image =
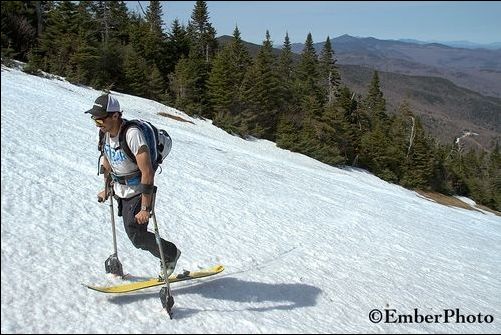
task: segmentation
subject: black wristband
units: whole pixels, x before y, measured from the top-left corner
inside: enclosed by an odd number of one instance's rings
[[[140,184],[140,189],[141,193],[148,194],[152,194],[154,190],[154,186],[152,183],[151,185],[147,184]]]

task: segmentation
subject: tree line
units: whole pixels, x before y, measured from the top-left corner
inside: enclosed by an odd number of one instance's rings
[[[25,71],[36,74],[42,71],[66,77],[68,81],[104,90],[114,90],[155,100],[175,107],[193,116],[212,119],[214,124],[230,133],[246,138],[253,137],[274,141],[279,147],[304,154],[330,165],[362,167],[387,181],[409,188],[469,196],[479,203],[501,211],[501,156],[499,145],[490,153],[472,151],[466,152],[451,139],[451,144],[443,145],[426,133],[419,119],[405,100],[396,111],[387,111],[384,95],[380,88],[378,72],[374,73],[365,96],[355,93],[343,83],[336,63],[335,52],[328,36],[319,55],[314,49],[312,35],[308,34],[299,60],[294,60],[288,33],[284,38],[279,56],[274,54],[272,38],[267,30],[257,56],[251,56],[236,25],[230,42],[219,45],[214,28],[210,22],[206,1],[197,1],[188,24],[184,27],[176,18],[165,33],[161,1],[151,1],[143,13],[130,12],[123,1],[11,1],[2,4],[2,28],[1,43],[2,63],[14,59],[26,62]]]

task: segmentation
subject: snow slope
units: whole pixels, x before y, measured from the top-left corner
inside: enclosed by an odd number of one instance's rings
[[[385,182],[362,170],[333,168],[302,155],[277,148],[274,143],[262,140],[247,141],[227,134],[207,121],[191,119],[182,112],[142,98],[116,93],[127,118],[144,118],[167,130],[173,138],[173,149],[156,180],[158,186],[157,211],[161,235],[175,242],[183,252],[177,269],[196,269],[222,262],[227,269],[221,275],[200,281],[174,284],[174,320],[170,320],[162,309],[157,288],[121,296],[106,295],[86,289],[81,283],[104,284],[118,281],[104,273],[104,261],[113,251],[109,206],[97,203],[96,196],[102,185],[102,177],[97,176],[97,131],[86,111],[101,92],[59,80],[50,80],[1,67],[1,332],[6,333],[325,333],[331,332],[372,333],[428,332],[501,333],[501,218],[492,214],[447,207],[423,199],[414,192]],[[118,254],[126,272],[141,276],[157,275],[159,262],[148,253],[134,248],[123,230],[121,218],[117,218]],[[368,315],[375,308],[385,314],[440,315],[447,309],[457,310],[465,316],[483,314],[473,322],[426,322],[372,323]],[[176,121],[158,114],[164,111],[191,120],[194,124]]]

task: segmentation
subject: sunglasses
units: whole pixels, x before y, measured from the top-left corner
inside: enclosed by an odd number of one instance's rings
[[[104,120],[108,118],[109,116],[108,114],[108,116],[100,118],[97,118],[93,116],[91,117],[94,121],[96,125],[101,126],[104,124]]]

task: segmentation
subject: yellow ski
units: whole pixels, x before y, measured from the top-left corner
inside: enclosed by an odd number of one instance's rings
[[[104,293],[124,293],[131,292],[147,288],[161,285],[165,284],[164,281],[159,280],[159,278],[153,278],[137,282],[127,283],[111,286],[100,286],[86,285],[84,284],[87,288]],[[197,271],[185,271],[182,273],[169,276],[169,283],[173,283],[183,281],[196,279],[211,276],[219,273],[223,271],[225,267],[222,265],[217,265],[212,267]]]

